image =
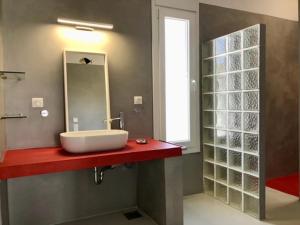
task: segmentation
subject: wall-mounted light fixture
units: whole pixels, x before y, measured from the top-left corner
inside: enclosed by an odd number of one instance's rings
[[[81,30],[88,31],[92,31],[95,29],[93,28],[105,29],[112,30],[114,26],[112,25],[114,24],[97,23],[85,21],[80,20],[76,20],[63,18],[58,18],[57,21],[58,23],[63,24],[70,25],[74,25],[76,29]]]

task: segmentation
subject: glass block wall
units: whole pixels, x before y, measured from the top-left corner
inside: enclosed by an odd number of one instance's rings
[[[256,217],[261,217],[260,206],[260,198],[261,194],[264,190],[260,187],[260,130],[259,126],[260,114],[260,87],[259,83],[260,69],[260,35],[261,25],[256,25],[245,29],[204,43],[202,47],[202,116],[203,120],[202,133],[203,137],[204,179],[204,188],[205,192],[231,206]]]

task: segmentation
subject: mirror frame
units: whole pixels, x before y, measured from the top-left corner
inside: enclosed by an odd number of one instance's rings
[[[111,128],[111,124],[109,121],[111,118],[110,99],[109,83],[108,66],[108,60],[107,53],[103,52],[90,52],[80,51],[65,49],[63,53],[64,73],[64,95],[65,121],[65,130],[70,133],[69,124],[69,110],[68,105],[69,107],[68,100],[68,85],[67,80],[68,76],[67,69],[67,53],[79,53],[93,55],[104,55],[105,60],[104,67],[105,77],[105,81],[106,105],[107,109],[106,116],[107,122],[106,120],[107,129],[110,130]]]

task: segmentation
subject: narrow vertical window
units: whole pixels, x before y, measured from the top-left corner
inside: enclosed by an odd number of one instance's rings
[[[198,87],[199,79],[199,40],[197,24],[197,12],[162,7],[158,7],[156,12],[158,16],[154,16],[155,20],[153,23],[153,88],[154,125],[154,138],[184,146],[185,153],[200,152],[200,136],[199,129],[200,125],[199,116],[199,91]]]
[[[189,39],[189,20],[167,17],[164,18],[165,31],[165,106],[166,122],[165,120],[166,132],[166,141],[175,142],[190,142],[190,77],[189,46],[190,46]]]

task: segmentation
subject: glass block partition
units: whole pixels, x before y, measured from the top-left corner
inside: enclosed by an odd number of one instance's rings
[[[262,34],[263,25],[257,25],[232,33],[204,43],[202,47],[202,117],[203,121],[202,125],[204,168],[204,189],[206,193],[211,195],[227,204],[244,212],[259,218],[264,218],[264,177],[261,171],[261,161],[262,151],[260,141],[260,101],[261,103],[260,81],[262,58]]]

